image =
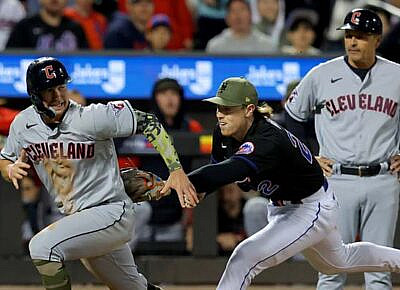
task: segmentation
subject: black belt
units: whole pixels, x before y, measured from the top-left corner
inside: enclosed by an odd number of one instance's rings
[[[341,165],[340,168],[341,174],[343,174],[354,175],[362,177],[367,176],[373,176],[378,175],[381,169],[381,165],[380,164],[376,164],[374,165],[369,165],[351,166]]]

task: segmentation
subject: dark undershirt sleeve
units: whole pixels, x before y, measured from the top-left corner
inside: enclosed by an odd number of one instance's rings
[[[229,184],[236,181],[241,181],[252,174],[254,174],[254,168],[250,167],[246,161],[239,159],[234,159],[230,158],[221,162],[213,164],[209,164],[201,167],[195,170],[188,174],[188,177],[195,187],[197,192],[200,193],[206,192],[207,194],[211,193],[216,190],[222,186]]]
[[[293,134],[303,142],[305,142],[307,141],[306,134],[306,122],[300,122],[294,119],[285,111],[285,118],[287,130]]]

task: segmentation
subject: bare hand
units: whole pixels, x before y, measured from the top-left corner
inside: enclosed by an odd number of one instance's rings
[[[334,163],[334,161],[322,156],[315,156],[315,158],[318,162],[320,166],[323,171],[324,175],[330,177],[332,174],[333,173],[332,166]]]
[[[195,207],[199,202],[195,188],[188,178],[183,169],[179,169],[170,173],[170,175],[164,187],[161,191],[161,194],[163,194],[172,188],[176,190],[181,205],[183,208],[188,207]]]
[[[8,176],[16,189],[18,190],[19,189],[18,180],[24,179],[23,178],[23,177],[28,175],[27,171],[25,170],[30,168],[30,166],[27,162],[26,164],[27,158],[26,152],[23,148],[20,153],[20,155],[16,162],[9,164],[7,169],[8,171]]]
[[[398,173],[400,170],[400,154],[393,156],[390,159],[390,168],[389,168],[391,173],[394,174]]]

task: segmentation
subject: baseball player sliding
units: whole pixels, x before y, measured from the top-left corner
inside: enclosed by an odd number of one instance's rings
[[[385,246],[392,246],[398,212],[400,186],[397,176],[400,168],[399,145],[400,134],[399,127],[400,75],[400,65],[376,56],[375,52],[381,41],[382,24],[378,14],[366,9],[354,9],[345,16],[344,25],[338,28],[345,31],[344,40],[346,56],[333,59],[316,67],[309,72],[294,91],[286,105],[286,110],[289,116],[288,129],[293,131],[300,139],[304,136],[303,127],[296,131],[292,128],[299,128],[299,123],[306,121],[314,108],[321,104],[325,107],[315,115],[315,123],[316,133],[320,147],[320,155],[317,159],[336,194],[339,205],[338,226],[344,242],[354,242],[358,233],[362,241],[374,243]],[[366,273],[365,277],[367,289],[392,289],[390,273]],[[334,276],[320,275],[318,290],[343,289],[346,276],[343,274]]]
[[[142,132],[161,154],[171,173],[163,190],[176,189],[182,204],[187,203],[194,204],[199,201],[194,188],[181,168],[177,154],[167,134],[154,115],[134,110],[127,101],[114,101],[105,105],[99,104],[83,107],[68,99],[66,86],[70,78],[63,64],[55,58],[39,58],[30,64],[27,71],[27,88],[33,105],[22,111],[12,123],[6,145],[1,152],[0,167],[2,176],[18,189],[18,181],[27,175],[30,161],[49,193],[53,196],[58,207],[66,216],[43,230],[33,237],[29,245],[30,254],[34,264],[42,278],[43,286],[47,289],[71,289],[71,282],[64,265],[64,261],[80,259],[87,269],[112,289],[161,289],[149,283],[138,271],[131,252],[127,243],[131,237],[135,219],[134,205],[125,192],[123,183],[119,172],[115,149],[112,138],[127,136]]]

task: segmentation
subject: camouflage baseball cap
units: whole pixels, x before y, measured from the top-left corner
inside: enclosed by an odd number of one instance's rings
[[[219,87],[216,96],[211,98],[204,99],[203,101],[207,101],[218,105],[227,106],[237,106],[253,104],[256,105],[258,104],[258,96],[255,86],[243,77],[232,77],[224,80]]]

